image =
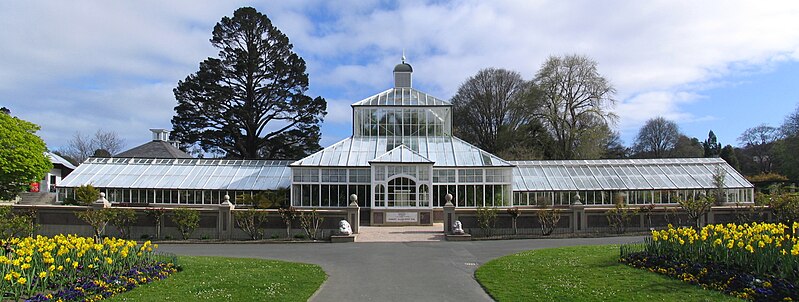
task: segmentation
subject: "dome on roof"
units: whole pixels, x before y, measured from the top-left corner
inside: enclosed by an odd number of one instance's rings
[[[412,72],[413,70],[410,64],[408,64],[403,61],[402,63],[396,65],[393,71],[394,72]]]

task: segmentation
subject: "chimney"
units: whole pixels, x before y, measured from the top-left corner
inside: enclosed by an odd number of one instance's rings
[[[152,128],[154,129],[149,129],[152,133],[152,140],[155,141],[162,141],[169,142],[169,138],[171,130],[164,129],[158,128]]]

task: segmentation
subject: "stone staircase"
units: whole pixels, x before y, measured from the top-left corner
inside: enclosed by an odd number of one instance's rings
[[[24,192],[19,194],[20,200],[17,204],[40,205],[48,205],[55,204],[56,194],[52,193],[42,192]]]

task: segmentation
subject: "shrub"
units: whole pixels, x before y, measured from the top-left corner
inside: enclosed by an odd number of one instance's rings
[[[81,205],[85,205],[87,206],[92,204],[100,198],[100,191],[96,188],[89,184],[85,185],[79,187],[75,189],[75,201]]]
[[[135,222],[136,217],[136,213],[134,209],[114,208],[109,208],[108,211],[109,219],[109,223],[119,230],[120,238],[126,239],[130,239],[130,229],[131,225]]]
[[[76,212],[75,214],[78,218],[82,220],[88,224],[93,228],[95,239],[99,241],[104,233],[107,225],[110,219],[111,218],[107,209],[91,209],[81,212]]]
[[[511,216],[512,222],[512,227],[514,235],[518,234],[517,233],[517,219],[520,215],[520,209],[516,207],[506,209],[507,213]]]
[[[497,219],[498,209],[495,207],[478,207],[476,210],[478,225],[482,231],[485,236],[489,237],[493,235],[493,231]]]
[[[616,202],[613,208],[605,212],[606,218],[611,229],[616,233],[621,234],[625,232],[627,224],[629,224],[632,218],[638,214],[638,209],[628,207],[622,202]]]
[[[184,240],[188,239],[193,232],[199,225],[199,211],[193,209],[185,208],[177,208],[173,210],[171,220],[176,224],[179,231],[181,235]]]
[[[537,212],[537,216],[542,232],[542,236],[548,236],[552,234],[558,223],[561,217],[560,213],[560,209],[553,208],[551,209],[543,208],[545,209],[541,209]]]
[[[799,195],[792,193],[783,193],[779,194],[774,194],[765,197],[763,202],[770,208],[776,221],[788,224],[799,220]]]
[[[262,239],[264,235],[264,233],[261,227],[267,220],[267,213],[253,209],[249,209],[244,211],[234,211],[233,213],[234,219],[236,226],[244,231],[249,235],[251,239],[255,240]]]
[[[22,215],[13,213],[11,206],[0,206],[0,239],[7,241],[12,237],[23,236],[31,236],[36,228],[36,225],[33,218],[33,215]]]
[[[701,222],[702,216],[706,214],[711,208],[715,203],[715,197],[706,195],[702,195],[698,198],[688,199],[683,199],[676,197],[678,204],[685,210],[689,220],[692,221],[697,229],[702,227]]]
[[[161,226],[163,218],[167,211],[166,209],[162,208],[151,208],[153,209],[149,209],[145,210],[145,214],[152,219],[153,219],[154,223],[155,231],[155,237],[156,239],[160,239],[161,235]]]
[[[317,240],[320,231],[321,225],[324,220],[324,218],[319,215],[316,209],[312,209],[312,212],[300,212],[300,224],[308,238],[312,240]]]
[[[292,222],[298,214],[296,209],[294,207],[290,206],[286,208],[280,208],[279,211],[280,216],[286,227],[286,238],[290,238],[291,236],[291,226]]]

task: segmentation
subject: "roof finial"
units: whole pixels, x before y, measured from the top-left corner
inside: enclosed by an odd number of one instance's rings
[[[402,63],[404,64],[406,60],[405,54],[405,50],[403,47],[402,54]]]

